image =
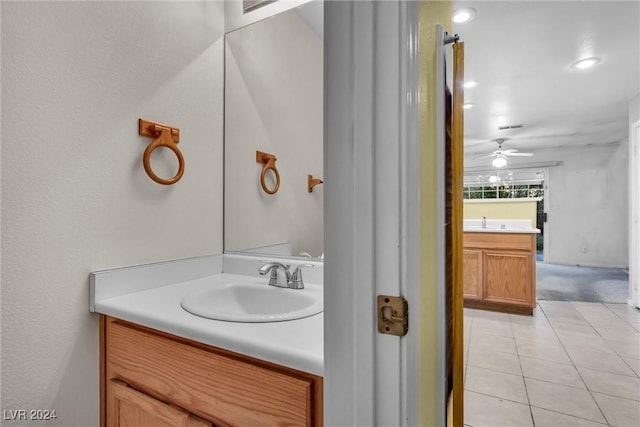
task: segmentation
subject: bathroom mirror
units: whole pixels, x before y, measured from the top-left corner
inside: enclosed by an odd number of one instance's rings
[[[308,192],[308,176],[323,180],[323,2],[311,2],[226,34],[225,49],[224,247],[226,252],[241,252],[261,253],[270,255],[320,257],[323,252],[323,185],[317,185]],[[263,165],[255,159],[257,150],[277,157],[275,165],[281,178],[276,194],[267,194],[260,182]],[[275,174],[269,170],[265,175],[267,190],[275,187]]]

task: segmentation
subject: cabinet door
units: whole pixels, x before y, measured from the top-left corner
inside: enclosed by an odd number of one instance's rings
[[[134,427],[200,427],[211,426],[213,425],[178,407],[166,404],[132,388],[122,381],[111,379],[107,385],[107,427],[124,427],[129,426]]]
[[[484,266],[485,271],[484,294],[484,300],[503,303],[531,306],[533,297],[532,293],[535,288],[532,282],[535,277],[532,272],[532,258],[531,253],[522,251],[515,251],[502,250],[498,251],[485,251]]]
[[[482,250],[468,249],[463,250],[463,290],[465,299],[482,299],[482,279],[483,275]]]
[[[106,387],[111,379],[123,379],[136,388],[193,414],[197,414],[219,426],[296,426],[319,427],[323,425],[323,378],[269,363],[112,318],[106,318],[103,345],[104,352]],[[112,413],[106,409],[105,413],[108,418]]]

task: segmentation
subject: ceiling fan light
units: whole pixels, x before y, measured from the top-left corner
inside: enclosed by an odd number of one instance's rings
[[[507,162],[506,158],[503,156],[498,156],[492,161],[492,165],[497,168],[501,168],[505,166],[506,166]]]

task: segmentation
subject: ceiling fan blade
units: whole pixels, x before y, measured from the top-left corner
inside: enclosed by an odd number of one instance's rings
[[[508,154],[514,153],[520,150],[514,149],[506,149],[508,150],[503,150],[502,153],[505,154],[510,155]]]
[[[496,157],[498,155],[495,153],[490,153],[492,154],[488,154],[472,158],[475,159],[473,160],[488,158],[492,157]]]
[[[529,134],[515,135],[510,137],[509,139],[514,141],[525,140],[549,139],[552,138],[560,138],[576,136],[579,132],[558,132],[560,133],[536,134]]]
[[[527,156],[525,157],[533,156],[533,153],[508,153],[507,155],[511,157],[516,156]]]

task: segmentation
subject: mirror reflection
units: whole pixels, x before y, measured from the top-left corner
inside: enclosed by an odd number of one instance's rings
[[[323,253],[323,184],[316,185],[308,192],[309,174],[315,179],[323,179],[323,37],[322,2],[312,2],[226,34],[225,44],[225,108],[224,239],[225,251],[255,252],[273,255],[321,257]],[[256,159],[257,151],[275,156],[275,163],[279,176],[279,185],[275,194],[268,194],[261,183],[261,174],[265,165]],[[263,177],[269,190],[274,188],[274,171],[269,170]]]

